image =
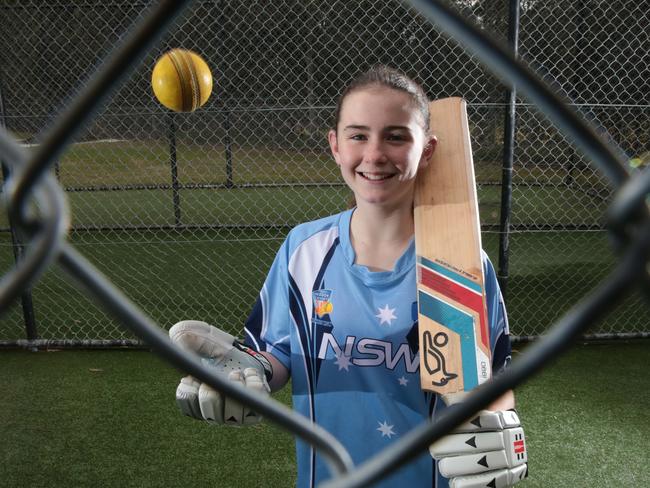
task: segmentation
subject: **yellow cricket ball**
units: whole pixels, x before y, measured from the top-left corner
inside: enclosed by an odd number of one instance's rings
[[[206,62],[196,53],[188,50],[180,49],[172,49],[159,58],[152,72],[152,86],[154,94],[161,104],[173,111],[180,112],[191,112],[205,104],[211,93],[213,85],[212,75]]]

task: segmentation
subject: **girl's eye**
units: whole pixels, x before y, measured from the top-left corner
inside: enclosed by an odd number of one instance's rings
[[[363,134],[352,134],[350,137],[351,140],[361,141],[366,139],[366,136]]]
[[[404,141],[407,139],[405,135],[400,133],[390,133],[392,134],[388,134],[387,139],[391,141]]]

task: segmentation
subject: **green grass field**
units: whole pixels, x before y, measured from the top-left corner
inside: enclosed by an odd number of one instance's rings
[[[238,184],[298,184],[291,186],[185,189],[179,192],[180,206],[175,210],[171,189],[145,189],[125,191],[69,191],[72,227],[71,242],[163,328],[182,318],[203,318],[238,334],[275,253],[290,226],[340,211],[348,205],[349,193],[336,174],[334,163],[326,153],[290,151],[279,148],[233,147],[233,181]],[[544,168],[531,165],[517,169],[513,197],[512,225],[528,225],[531,231],[514,231],[510,236],[510,265],[507,302],[513,335],[538,335],[605,277],[615,261],[604,232],[577,231],[571,227],[598,225],[607,204],[575,186],[561,185],[565,175],[560,167]],[[74,187],[171,183],[168,144],[163,140],[75,143],[64,155],[58,168],[61,184]],[[132,337],[72,285],[55,266],[32,288],[39,336],[45,339],[120,339]],[[181,183],[223,183],[227,177],[224,147],[178,141],[178,172]],[[591,331],[631,332],[648,330],[639,297],[631,296],[622,309]],[[485,227],[493,230],[500,220],[500,186],[486,183],[479,186],[480,213]],[[18,307],[14,307],[0,322],[0,340],[16,340],[25,338],[23,321]],[[480,182],[497,182],[501,171],[496,161],[477,158],[477,175]],[[7,270],[14,261],[8,232],[0,234],[0,265]],[[487,229],[483,234],[483,245],[497,266],[499,234]],[[581,172],[576,176],[580,185],[597,186],[599,181],[593,172]],[[534,230],[540,228],[567,226],[565,231]],[[180,224],[189,228],[176,228],[176,210],[180,211]],[[6,217],[0,215],[0,227],[7,226]],[[83,231],[87,228],[104,228],[100,231]]]
[[[2,468],[2,487],[74,487],[214,486],[222,488],[261,487],[291,487],[295,481],[293,437],[268,422],[249,428],[212,427],[179,415],[172,397],[180,374],[148,351],[45,351],[36,353],[0,350],[3,392],[0,398],[0,464]],[[650,390],[645,374],[650,355],[647,341],[579,345],[517,390],[518,406],[526,431],[530,462],[530,478],[520,486],[545,488],[562,486],[636,488],[650,484],[650,466],[647,462],[647,450],[650,433]],[[277,400],[290,405],[290,394],[286,389],[274,396]]]
[[[295,224],[328,215],[346,207],[350,199],[350,192],[345,186],[322,183],[321,186],[303,186],[214,189],[186,189],[179,192],[181,223],[187,225],[208,225],[237,226]],[[118,192],[76,192],[68,194],[74,227],[165,226],[174,225],[175,215],[171,190],[134,190]],[[580,192],[562,187],[527,187],[514,189],[515,205],[512,224],[516,225],[569,227],[596,225],[593,215],[603,215],[606,207],[604,202],[596,201]],[[480,210],[483,226],[495,226],[499,224],[501,190],[499,186],[484,186],[479,190]]]
[[[182,220],[183,224],[260,225],[295,223],[332,213],[345,207],[349,196],[345,187],[330,187],[342,183],[337,168],[326,150],[301,151],[278,148],[234,145],[231,151],[232,182],[236,185],[280,184],[293,186],[278,188],[261,188],[197,190],[180,190]],[[78,188],[109,187],[137,185],[172,185],[169,145],[165,139],[148,140],[98,141],[75,144],[68,148],[58,165],[58,178],[63,187]],[[575,186],[563,185],[567,169],[560,166],[540,166],[532,165],[516,168],[514,179],[512,223],[532,225],[594,225],[604,213],[605,203],[588,195],[581,188],[600,188],[603,183],[598,174],[583,170],[575,176]],[[134,190],[130,191],[85,191],[68,193],[74,226],[157,226],[174,224],[174,214],[171,190]],[[225,147],[179,140],[176,159],[179,184],[202,184],[225,183],[228,179]],[[482,224],[493,225],[499,223],[500,187],[492,185],[501,179],[500,161],[476,157],[476,180],[482,183],[479,188]],[[0,215],[0,227],[7,227],[6,216]],[[305,184],[323,186],[304,188]]]
[[[75,234],[72,243],[134,302],[163,327],[167,328],[180,319],[199,318],[219,325],[235,334],[241,334],[241,325],[251,308],[275,253],[282,241],[284,230],[222,232],[214,230],[199,233],[133,232],[128,233],[96,232]],[[615,261],[608,249],[606,235],[598,232],[540,233],[514,233],[510,240],[513,253],[506,300],[512,333],[516,335],[533,335],[537,331],[543,331],[602,280]],[[33,288],[34,307],[40,335],[45,339],[119,339],[134,338],[71,283],[67,275],[55,265]],[[641,298],[632,294],[621,308],[587,332],[613,330],[632,332],[647,329],[647,315]],[[15,305],[0,323],[0,339],[23,339],[25,335],[19,308]],[[484,246],[496,264],[498,234],[484,234]],[[6,240],[3,266],[9,266],[11,261],[10,249]]]

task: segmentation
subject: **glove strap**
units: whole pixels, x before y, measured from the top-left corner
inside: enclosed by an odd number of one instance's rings
[[[253,349],[236,340],[233,343],[233,347],[238,350],[242,352],[247,354],[257,360],[262,366],[264,370],[265,375],[267,382],[271,381],[273,374],[273,369],[271,364],[266,357]]]

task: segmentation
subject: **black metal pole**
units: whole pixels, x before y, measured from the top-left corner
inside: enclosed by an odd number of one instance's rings
[[[231,132],[231,114],[230,110],[225,109],[224,112],[224,142],[225,146],[226,168],[226,187],[231,189],[234,185],[233,176],[232,143]]]
[[[226,179],[225,184],[226,188],[230,188],[234,187],[233,174],[233,157],[232,152],[231,121],[231,111],[228,107],[226,94],[224,88],[226,83],[222,83],[222,91],[220,99],[223,104],[223,122],[224,140],[226,167]],[[226,1],[222,1],[220,7],[220,17],[218,25],[217,44],[218,48],[221,52],[222,56],[226,56],[226,48],[227,18],[228,6]]]
[[[569,89],[570,91],[568,96],[570,101],[578,101],[580,93],[585,93],[584,73],[580,71],[585,69],[587,57],[585,54],[585,31],[588,27],[585,22],[585,18],[589,8],[583,0],[580,0],[574,3],[577,24],[574,30],[575,34],[573,38],[572,47],[571,51],[567,53],[572,59],[574,68],[570,81]],[[564,168],[566,172],[563,182],[566,186],[570,187],[575,183],[575,179],[574,175],[578,167],[580,156],[576,149],[569,147],[569,153]]]
[[[169,112],[168,117],[169,122],[168,125],[168,136],[170,156],[170,161],[172,185],[172,191],[174,215],[174,221],[176,226],[181,226],[181,213],[179,187],[177,161],[175,113]]]
[[[26,337],[29,341],[37,339],[38,335],[34,311],[31,288],[24,291],[21,295],[21,303],[25,325]],[[15,262],[22,260],[23,250],[22,240],[10,214],[8,214],[8,220],[12,242],[12,246]],[[4,101],[4,87],[2,81],[2,76],[0,76],[0,127],[7,129],[6,116],[6,109]],[[9,169],[5,162],[0,160],[1,169],[3,181],[7,181],[10,175]]]
[[[504,141],[501,192],[501,213],[500,217],[498,279],[502,293],[506,297],[509,274],[509,250],[510,222],[512,207],[512,181],[514,158],[516,122],[516,88],[514,85],[505,92]],[[514,55],[518,56],[518,48],[520,13],[520,0],[509,0],[508,41]]]
[[[31,288],[27,288],[21,295],[21,303],[25,325],[26,337],[29,341],[38,339],[38,335],[34,311],[33,304],[33,300]],[[12,246],[15,262],[22,260],[23,250],[22,238],[20,236],[11,216],[8,216],[10,230],[12,242]],[[3,160],[1,163],[3,180],[6,181],[9,177],[9,171]]]

